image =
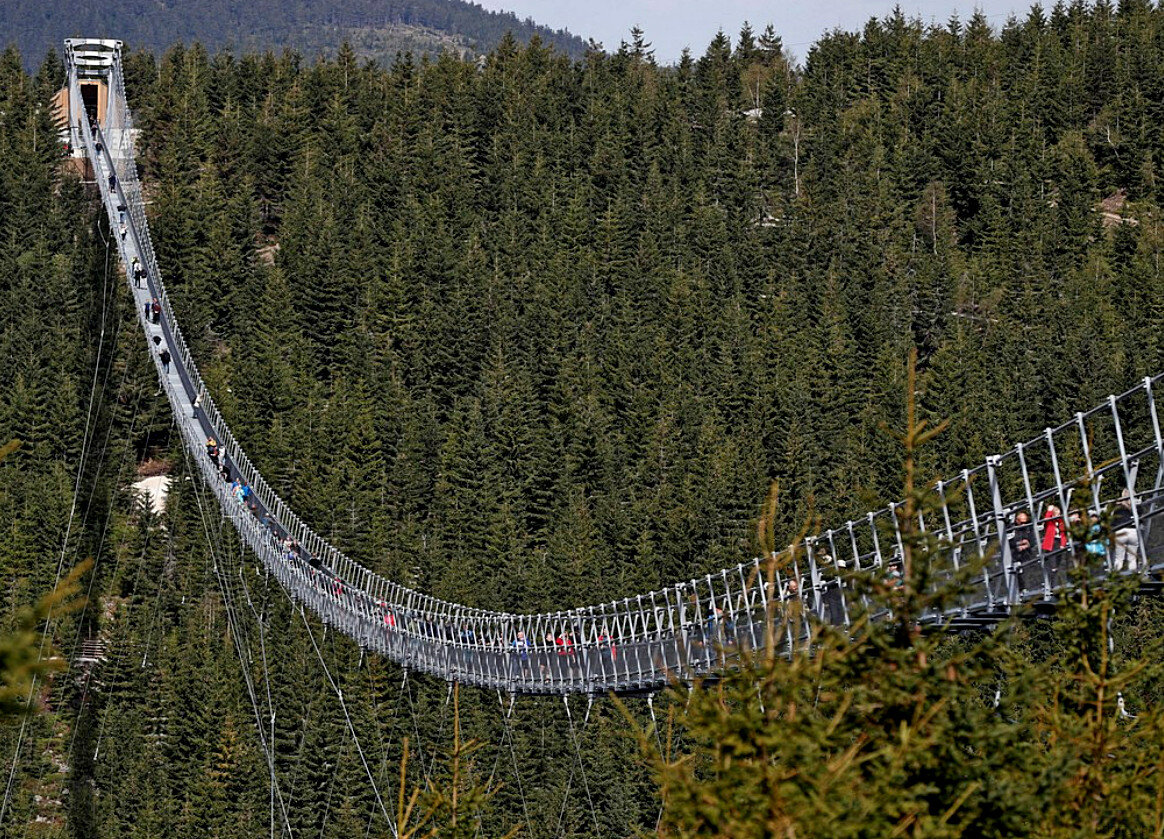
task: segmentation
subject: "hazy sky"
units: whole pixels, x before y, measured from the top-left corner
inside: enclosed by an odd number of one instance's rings
[[[594,37],[608,49],[615,49],[636,23],[653,44],[657,60],[668,63],[676,60],[685,45],[698,57],[720,27],[734,39],[745,19],[758,33],[770,22],[796,57],[802,60],[809,46],[824,32],[837,27],[856,30],[871,16],[883,17],[893,9],[894,0],[786,0],[777,3],[770,0],[475,0],[488,9],[504,9],[554,28],[565,28],[584,38]],[[956,11],[964,20],[979,6],[998,28],[1008,15],[1017,9],[1024,13],[1031,3],[1008,0],[983,0],[956,5],[954,0],[901,0],[900,5],[907,15],[920,15],[924,21],[944,23]]]

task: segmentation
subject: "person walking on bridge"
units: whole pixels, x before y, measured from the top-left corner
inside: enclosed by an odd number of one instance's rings
[[[1026,510],[1020,510],[1015,514],[1014,525],[1010,542],[1013,570],[1020,597],[1026,590],[1024,571],[1035,560],[1035,551],[1036,539],[1034,527],[1029,514]]]
[[[1042,519],[1043,531],[1042,549],[1045,554],[1066,547],[1068,543],[1068,533],[1059,507],[1051,503],[1047,508]]]
[[[1114,571],[1121,572],[1126,570],[1136,572],[1138,568],[1139,550],[1140,546],[1133,513],[1131,493],[1125,488],[1112,514],[1111,521],[1112,538],[1114,544],[1113,559]]]
[[[513,682],[519,679],[527,680],[531,677],[530,652],[532,644],[527,638],[524,631],[518,631],[516,637],[511,643],[513,667],[511,667],[510,678]]]
[[[156,325],[160,324],[161,306],[158,298],[154,297],[150,306],[150,312],[152,316],[152,323]]]
[[[163,347],[159,354],[159,357],[162,362],[164,374],[168,375],[170,371],[171,355],[168,348]]]

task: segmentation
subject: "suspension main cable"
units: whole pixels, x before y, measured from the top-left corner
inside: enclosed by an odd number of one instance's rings
[[[440,723],[436,735],[432,744],[432,749],[425,777],[425,785],[427,789],[430,784],[430,776],[437,762],[437,754],[440,747],[440,741],[447,721],[449,705],[453,695],[455,682],[450,681],[448,684],[448,689],[445,701],[442,708]]]
[[[660,757],[664,757],[664,747],[662,742],[654,707],[654,693],[648,693],[647,698],[647,703],[650,714],[651,720]],[[665,810],[665,804],[661,804],[655,827],[655,833],[658,834]]]
[[[566,710],[567,718],[583,786],[597,835],[601,835],[601,829],[598,822],[596,810],[590,792],[580,748],[579,742],[572,719],[568,696],[563,694],[563,700]],[[559,820],[559,831],[561,828],[564,817],[573,775],[573,766],[572,768],[563,800],[563,805]],[[584,729],[588,723],[590,709],[588,704],[586,717],[583,723]],[[592,697],[588,697],[589,704],[593,702]]]
[[[244,566],[243,555],[240,551],[240,558],[238,566],[239,578],[245,600],[255,618],[255,622],[258,627],[260,642],[261,659],[263,671],[263,679],[271,728],[270,739],[272,750],[274,749],[274,735],[275,711],[270,689],[270,677],[265,646],[265,630],[263,617],[256,611],[250,594],[249,587],[246,583],[243,570]],[[273,838],[274,828],[273,812],[274,768],[273,761],[270,766],[272,777],[272,808],[271,833]],[[263,611],[265,615],[267,606],[265,592]]]
[[[385,806],[373,773],[370,768],[350,715],[341,689],[335,681],[316,641],[312,630],[304,612],[301,607],[299,612],[318,659],[322,666],[327,679],[338,698],[350,733],[374,793],[378,805],[389,825],[394,836],[399,839],[399,832],[395,823]]]
[[[268,709],[271,713],[270,717],[272,728],[270,740],[266,738],[262,720],[263,716],[258,708],[262,703],[258,702],[253,684],[253,678],[249,671],[248,664],[253,658],[248,633],[245,661],[242,652],[241,635],[236,628],[243,625],[244,621],[240,619],[241,610],[239,610],[230,592],[230,581],[229,569],[224,569],[221,573],[221,584],[226,594],[224,595],[228,616],[233,614],[236,627],[234,631],[238,637],[240,665],[244,673],[255,710],[256,722],[268,761],[272,803],[272,812],[275,797],[280,798],[280,807],[286,810],[283,804],[274,764],[274,711],[270,701],[269,683],[264,644],[262,657],[265,683],[267,687]],[[250,601],[249,592],[242,578],[242,562],[241,553],[238,567],[244,595],[253,612],[254,608]],[[234,554],[233,550],[223,550],[219,551],[226,557],[233,559]],[[259,625],[261,640],[264,634],[261,619]],[[271,830],[273,835],[273,812]],[[219,573],[217,565],[214,572]],[[289,823],[286,827],[290,833]]]
[[[69,658],[70,662],[74,661],[80,645],[85,615],[91,603],[92,592],[97,576],[97,566],[103,553],[105,542],[115,511],[115,496],[111,495],[108,511],[94,555],[94,562],[85,597],[85,604],[77,623],[77,628]],[[75,723],[67,753],[72,755],[95,668],[91,666],[87,671]],[[141,403],[135,400],[134,410],[126,435],[115,486],[119,486],[123,475]],[[123,532],[115,549],[114,580],[120,567],[121,552],[129,535]],[[103,465],[114,426],[110,421],[99,462],[97,477]],[[121,392],[124,387],[129,368],[126,364],[116,393]],[[105,718],[103,714],[94,755],[94,761],[99,749]],[[125,650],[119,648],[114,670],[115,674],[118,670]],[[116,347],[120,329],[120,320],[114,334],[114,346]],[[91,505],[96,484],[95,479],[89,502]]]
[[[263,717],[259,709],[259,704],[247,662],[253,659],[248,642],[245,657],[239,628],[240,622],[237,608],[230,592],[229,576],[222,570],[216,561],[214,570],[224,597],[224,605],[228,620],[231,625],[237,653],[247,689],[249,693],[262,746],[268,761],[271,785],[275,795],[279,800],[289,836],[291,831],[274,767],[274,742],[268,743],[263,725]]]
[[[402,689],[408,702],[414,733],[416,737],[416,757],[420,762],[426,790],[430,782],[430,774],[425,759],[425,751],[419,729],[416,710],[411,693],[411,688],[408,682],[408,672],[406,668],[404,680],[402,682]]]
[[[229,628],[253,710],[261,744],[268,762],[272,784],[274,788],[288,836],[293,836],[286,807],[279,787],[274,769],[274,742],[268,745],[259,706],[243,651],[228,585],[225,581],[219,563],[221,528],[212,536],[208,520],[202,500],[203,489],[195,481],[194,493],[204,531],[212,557],[212,566],[223,600]],[[183,444],[182,449],[188,472],[194,474],[187,447]]]
[[[512,730],[509,724],[509,718],[512,713],[516,698],[514,694],[510,694],[510,704],[507,710],[502,699],[500,690],[497,690],[505,731],[508,737],[510,754],[522,804],[523,815],[526,826],[531,824],[528,808],[517,760]]]
[[[494,764],[485,785],[485,789],[488,793],[493,787],[493,783],[497,770],[499,766],[506,741],[506,731],[503,726],[500,742],[497,745]],[[473,836],[479,836],[483,827],[482,820],[478,814],[477,819],[477,827]],[[504,707],[502,704],[502,713],[504,713]],[[500,691],[498,691],[499,699],[500,701]]]
[[[102,711],[97,740],[94,750],[93,761],[97,760],[100,750],[106,723],[111,712],[117,705],[107,705]],[[152,629],[159,610],[162,591],[160,580],[156,588],[153,611],[150,620],[150,632],[147,636],[142,667],[145,667],[145,656],[148,656],[149,640],[152,635]],[[145,556],[145,546],[143,545],[142,561],[138,563],[132,589],[135,597],[141,582]],[[128,445],[135,427],[140,406],[140,390],[135,403],[134,414],[127,437],[126,456],[128,456]],[[115,580],[121,564],[121,551],[128,536],[124,533],[118,544],[113,576]],[[119,649],[113,672],[115,678],[120,671],[121,661],[126,658],[124,649]],[[174,423],[167,427],[167,449],[170,442],[170,431]],[[127,605],[127,625],[129,611]],[[119,705],[121,697],[116,697]]]
[[[387,783],[386,774],[388,770],[389,756],[388,745],[392,740],[391,736],[385,742],[383,730],[378,725],[377,730],[383,754],[383,759],[380,770],[381,783]],[[370,665],[368,669],[374,715],[379,718],[379,704],[376,698],[376,687],[375,680],[372,674],[372,668]],[[395,735],[401,702],[394,702],[393,707],[390,730],[391,735]],[[365,839],[370,836],[371,827],[374,817],[374,811],[370,811],[365,833]]]
[[[105,337],[109,299],[108,287],[109,249],[111,240],[105,240],[104,273],[102,291],[102,311],[97,352],[95,360],[80,454],[78,460],[73,492],[60,555],[56,569],[53,590],[59,585],[71,536],[91,433],[96,431],[92,420]],[[4,822],[19,761],[24,737],[27,728],[28,714],[22,720],[0,810],[0,826]],[[37,661],[43,660],[46,644],[52,625],[52,606],[50,605],[42,632]],[[39,679],[35,672],[31,679],[25,706],[30,707]],[[97,219],[97,228],[100,235],[100,218]]]

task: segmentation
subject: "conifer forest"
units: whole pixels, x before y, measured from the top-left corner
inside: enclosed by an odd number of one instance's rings
[[[935,26],[893,12],[855,32],[831,31],[795,58],[772,29],[715,35],[702,53],[664,66],[637,29],[619,48],[571,57],[539,41],[505,37],[480,61],[448,54],[376,64],[345,45],[334,58],[214,52],[191,42],[155,54],[127,44],[124,66],[153,238],[174,309],[217,403],[257,465],[301,518],[357,561],[392,579],[453,602],[509,611],[556,611],[651,591],[788,544],[813,523],[836,526],[935,478],[956,473],[1164,370],[1164,7],[1139,0],[1075,2],[992,23],[980,14]],[[0,639],[22,631],[61,665],[30,680],[8,680],[19,656],[0,642],[0,837],[620,837],[1159,837],[1164,823],[1164,602],[1123,585],[1081,591],[1052,616],[961,635],[913,633],[911,619],[939,595],[907,581],[890,622],[845,637],[823,630],[814,652],[762,661],[711,686],[621,697],[516,697],[409,674],[301,613],[204,497],[154,370],[101,202],[65,160],[50,101],[66,80],[58,51],[31,73],[12,47],[0,56],[0,446],[16,440],[0,461]],[[43,614],[28,610],[85,561],[73,607]],[[142,477],[169,477],[164,510],[133,488]],[[949,424],[914,452],[906,423]],[[914,533],[918,557],[937,556],[929,536]]]

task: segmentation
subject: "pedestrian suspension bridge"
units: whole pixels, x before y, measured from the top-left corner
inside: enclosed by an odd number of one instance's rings
[[[657,590],[587,607],[534,615],[483,610],[437,599],[387,579],[353,561],[313,531],[284,502],[252,464],[216,407],[174,316],[152,246],[134,154],[135,132],[125,95],[119,41],[67,40],[69,144],[75,155],[87,157],[113,230],[147,344],[191,459],[243,541],[294,599],[365,649],[440,679],[517,694],[559,694],[652,691],[675,679],[687,683],[727,667],[742,650],[763,648],[769,617],[783,624],[779,637],[789,650],[808,635],[812,619],[845,626],[867,603],[857,580],[877,573],[889,581],[900,575],[904,548],[898,502],[803,540],[775,557],[759,558]],[[1087,517],[1121,506],[1125,519],[1114,545],[1101,544],[1106,573],[1139,574],[1146,587],[1164,561],[1161,488],[1164,484],[1164,448],[1155,395],[1164,376],[1156,376],[1007,451],[934,486],[940,504],[916,523],[948,546],[951,575],[964,567],[979,568],[959,604],[925,618],[930,624],[955,627],[988,624],[1023,606],[1053,607],[1080,546],[1067,535],[1066,519],[1074,512]],[[223,466],[252,492],[241,502],[223,476]],[[218,442],[217,464],[206,450],[209,437]],[[137,283],[128,267],[139,261],[144,275]],[[102,97],[81,88],[104,84]]]

